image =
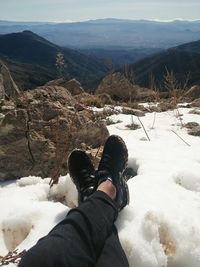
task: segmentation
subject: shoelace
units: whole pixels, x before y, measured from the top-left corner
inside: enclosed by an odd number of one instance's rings
[[[101,161],[99,166],[99,170],[103,170],[108,171],[110,172],[112,168],[112,157],[108,154],[104,154]]]
[[[81,190],[84,190],[92,186],[94,186],[94,178],[95,178],[94,174],[91,173],[90,175],[89,170],[85,169],[82,169],[80,172],[80,174],[82,178],[81,180],[82,182],[80,185]]]

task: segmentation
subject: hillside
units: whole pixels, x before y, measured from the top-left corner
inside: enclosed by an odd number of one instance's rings
[[[200,41],[194,42],[186,44],[169,49],[157,54],[144,59],[128,66],[128,72],[134,76],[136,83],[142,86],[147,87],[151,86],[150,82],[152,76],[153,77],[157,86],[163,91],[165,90],[164,86],[164,77],[166,74],[167,70],[173,73],[179,83],[184,84],[186,80],[186,76],[189,75],[189,80],[188,85],[191,85],[200,83]],[[121,72],[125,72],[122,69]]]
[[[89,56],[95,57],[96,58],[109,66],[110,64],[110,67],[117,68],[124,65],[131,64],[144,58],[157,53],[161,51],[163,49],[155,48],[141,48],[123,49],[112,47],[114,48],[102,48],[80,49],[80,52]]]
[[[57,71],[55,66],[57,53],[61,51],[64,56],[65,62],[64,75],[68,78],[75,78],[80,81],[83,85],[92,89],[97,85],[99,81],[106,73],[107,69],[103,63],[88,56],[81,54],[81,53],[71,49],[62,48],[52,43],[30,31],[26,31],[18,33],[13,33],[0,36],[0,57],[5,61],[10,68],[13,75],[17,82],[24,85],[24,87],[31,88],[42,84],[41,80],[46,82],[58,76]],[[28,76],[27,83],[25,77],[23,82],[23,80],[23,72]]]
[[[25,32],[13,33],[0,36],[0,53],[14,60],[18,60],[20,61],[29,63],[34,64],[51,65],[55,65],[55,59],[56,55],[60,50],[60,48],[41,37],[29,31],[23,31]]]
[[[188,43],[178,46],[177,49],[181,51],[186,51],[200,54],[200,40],[197,41]]]

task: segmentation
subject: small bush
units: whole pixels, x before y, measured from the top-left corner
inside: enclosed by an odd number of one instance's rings
[[[118,114],[118,112],[113,108],[114,109],[110,108],[104,108],[103,111],[99,112],[94,112],[94,114],[92,120],[95,122],[105,121],[107,117],[112,116],[110,115]]]
[[[131,130],[136,130],[141,128],[140,125],[139,125],[135,123],[131,123],[131,124],[126,125],[127,128]]]

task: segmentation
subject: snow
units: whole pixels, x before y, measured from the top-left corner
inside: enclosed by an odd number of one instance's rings
[[[172,267],[176,266],[187,267],[200,267],[200,261],[200,156],[200,138],[187,135],[187,129],[181,127],[181,121],[175,110],[159,113],[149,113],[140,118],[150,138],[149,142],[142,127],[136,130],[127,129],[126,125],[133,122],[140,124],[136,116],[119,114],[110,116],[113,121],[119,121],[123,122],[108,126],[110,134],[120,135],[126,142],[129,152],[129,166],[136,171],[137,175],[128,181],[130,193],[130,204],[120,214],[116,223],[119,232],[119,236],[131,267]],[[1,213],[0,218],[0,255],[4,256],[8,251],[17,248],[21,251],[34,245],[38,239],[48,233],[54,225],[64,218],[70,208],[77,205],[77,192],[68,175],[60,178],[59,184],[49,189],[49,178],[43,180],[39,177],[26,177],[14,182],[1,182],[0,195]],[[190,108],[179,108],[183,124],[194,121],[200,123],[200,115],[189,114]],[[154,117],[156,122],[152,128]],[[10,264],[10,267],[16,265]]]

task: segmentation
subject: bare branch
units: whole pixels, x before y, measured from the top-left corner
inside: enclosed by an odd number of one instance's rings
[[[137,117],[140,123],[141,124],[144,131],[147,137],[148,141],[150,141],[150,139],[144,126],[139,117]]]

